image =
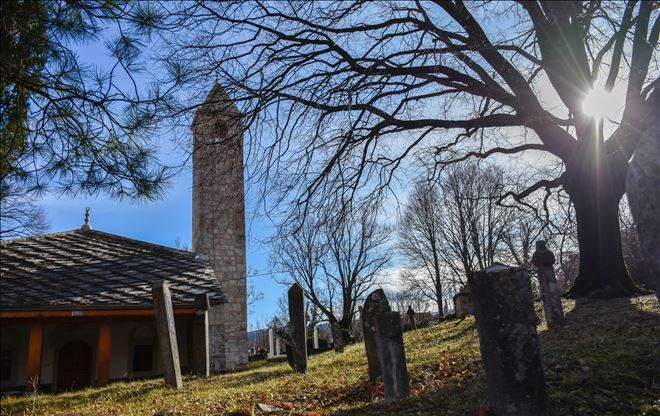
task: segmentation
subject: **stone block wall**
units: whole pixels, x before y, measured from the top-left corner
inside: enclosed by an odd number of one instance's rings
[[[210,350],[212,371],[246,368],[248,362],[247,339],[246,270],[245,215],[243,161],[243,136],[241,114],[220,86],[216,85],[196,114],[193,124],[193,237],[193,251],[208,258],[229,302],[212,310],[209,316]]]

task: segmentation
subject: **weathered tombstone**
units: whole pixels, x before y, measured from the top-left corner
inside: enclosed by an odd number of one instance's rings
[[[632,215],[639,240],[640,249],[644,259],[644,266],[643,281],[648,289],[654,290],[659,301],[660,299],[660,149],[660,120],[656,111],[655,122],[642,135],[639,141],[633,158],[629,165],[626,180],[626,193]]]
[[[341,327],[336,322],[331,325],[331,332],[334,344],[335,352],[340,353],[344,352],[344,340]]]
[[[182,388],[182,383],[174,317],[170,292],[167,283],[163,280],[153,283],[152,292],[156,321],[156,325],[161,362],[165,383],[173,388],[178,389]]]
[[[553,266],[555,262],[555,258],[552,252],[546,246],[546,242],[541,240],[536,242],[536,250],[533,255],[532,262],[537,268],[538,272],[538,277],[542,301],[543,301],[546,320],[549,328],[561,327],[565,325],[565,320],[558,286]]]
[[[274,330],[270,327],[268,331],[269,345],[268,357],[272,358],[274,357],[276,352],[275,349],[275,345]]]
[[[410,305],[406,313],[408,323],[410,330],[416,330],[417,326],[415,318],[415,313],[411,306]]]
[[[288,292],[289,314],[289,331],[291,339],[290,349],[292,368],[298,372],[304,373],[307,369],[307,355],[306,332],[304,296],[304,292],[301,286],[295,283],[290,288]]]
[[[474,314],[474,308],[473,297],[471,288],[469,284],[463,286],[457,295],[454,296],[454,303],[455,313],[456,317],[463,317]]]
[[[380,361],[380,367],[382,371],[382,377],[384,385],[384,400],[398,400],[405,399],[409,394],[409,379],[407,369],[400,316],[398,312],[386,311],[382,311],[376,317],[376,332],[375,336],[377,353]]]
[[[361,319],[363,327],[363,334],[368,364],[369,377],[371,382],[376,382],[382,374],[380,362],[376,345],[376,320],[378,314],[391,311],[390,305],[384,292],[381,288],[371,293],[366,299],[363,306]]]
[[[194,321],[194,352],[193,350],[195,374],[204,377],[208,377],[210,372],[209,355],[209,339],[208,312],[210,308],[210,303],[208,293],[204,293],[195,295],[194,308],[195,312]]]
[[[280,356],[281,354],[281,346],[280,339],[278,338],[276,338],[275,343],[276,341],[275,354],[276,356]]]
[[[547,399],[544,377],[541,361],[539,339],[536,330],[536,315],[534,311],[530,279],[526,269],[496,264],[487,269],[476,272],[469,278],[474,298],[476,322],[480,341],[480,347],[486,378],[490,408],[494,415],[521,416],[535,415],[540,416],[545,414]]]
[[[319,348],[319,338],[318,329],[315,325],[313,331],[313,348],[314,350],[318,350]]]
[[[291,368],[295,370],[296,369],[295,365],[296,365],[294,358],[293,349],[290,344],[285,343],[285,354],[287,361],[287,362]]]
[[[356,342],[362,342],[364,339],[363,328],[362,317],[362,313],[363,307],[359,305],[358,310],[357,319],[353,321],[352,329],[354,337]]]

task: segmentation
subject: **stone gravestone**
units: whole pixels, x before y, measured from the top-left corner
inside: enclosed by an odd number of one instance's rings
[[[167,385],[179,390],[182,386],[182,382],[174,318],[171,297],[168,285],[165,281],[161,280],[154,283],[152,289],[158,339],[158,348],[160,352],[161,364],[166,385]]]
[[[195,313],[194,320],[194,352],[193,350],[195,374],[204,377],[208,377],[210,372],[209,355],[209,337],[208,314],[210,307],[209,295],[205,293],[195,295],[194,306]]]
[[[272,358],[276,355],[275,348],[275,339],[274,330],[271,328],[268,329],[269,349],[268,354],[268,358]]]
[[[291,344],[288,350],[291,355],[291,363],[294,370],[301,373],[305,373],[307,369],[307,353],[306,332],[304,294],[302,287],[295,283],[290,288],[288,292],[289,310],[289,331]]]
[[[626,193],[631,212],[638,235],[640,248],[644,259],[644,282],[648,289],[654,290],[660,301],[660,119],[656,111],[655,122],[642,135],[638,144],[633,158],[629,166],[626,179]],[[657,101],[658,91],[655,95]]]
[[[376,315],[376,347],[382,373],[382,377],[384,385],[384,400],[398,400],[405,399],[409,394],[409,379],[407,369],[401,322],[401,318],[398,312],[388,311],[382,311]]]
[[[476,322],[480,341],[480,349],[485,371],[490,407],[494,415],[520,416],[545,415],[547,400],[544,377],[541,361],[539,339],[536,330],[536,315],[534,311],[531,286],[528,273],[525,269],[496,264],[487,269],[476,272],[469,278],[474,298]]]
[[[379,313],[387,312],[391,311],[389,303],[383,290],[379,289],[371,293],[366,299],[363,306],[361,319],[363,327],[363,334],[368,364],[369,377],[371,382],[375,382],[380,378],[382,374],[380,362],[376,345],[376,320]]]
[[[469,284],[463,286],[457,295],[454,296],[454,305],[455,313],[456,317],[463,317],[474,314],[474,307],[473,300],[472,291]]]
[[[547,322],[549,328],[561,327],[565,325],[565,320],[558,286],[553,267],[555,260],[553,253],[546,247],[546,242],[541,240],[536,242],[536,250],[533,255],[532,259],[532,263],[537,267],[540,290]]]
[[[415,318],[415,313],[411,306],[410,305],[406,313],[407,318],[410,331],[411,330],[416,330],[417,326]]]
[[[318,350],[319,348],[319,338],[318,329],[315,325],[313,331],[313,348],[314,350]]]
[[[344,340],[341,327],[336,322],[331,325],[331,334],[333,339],[335,352],[340,353],[344,352]]]

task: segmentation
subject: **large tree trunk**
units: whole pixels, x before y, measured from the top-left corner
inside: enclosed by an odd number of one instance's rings
[[[574,284],[566,295],[573,298],[590,296],[595,297],[610,297],[629,296],[639,292],[629,274],[625,265],[621,241],[618,206],[625,190],[625,166],[617,166],[610,162],[604,152],[604,143],[600,140],[591,139],[583,142],[571,163],[567,163],[565,188],[570,195],[575,208],[580,260],[579,272]]]
[[[436,300],[438,308],[438,315],[440,319],[444,318],[443,303],[443,291],[438,262],[436,260],[435,265],[435,290]]]
[[[442,293],[440,293],[437,298],[437,304],[438,310],[439,316],[438,314],[439,319],[443,319],[444,318],[443,303]]]
[[[580,260],[579,272],[574,285],[568,293],[569,297],[583,297],[587,296],[604,297],[629,296],[638,291],[630,277],[624,262],[619,225],[618,207],[620,196],[607,191],[602,195],[595,194],[594,190],[586,189],[572,197],[575,208],[577,225]]]

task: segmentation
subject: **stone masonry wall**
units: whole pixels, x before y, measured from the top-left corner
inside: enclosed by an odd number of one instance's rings
[[[209,94],[203,106],[197,111],[193,124],[194,149],[193,156],[193,229],[192,242],[194,251],[208,258],[229,302],[212,310],[209,317],[211,371],[232,370],[246,367],[248,362],[247,339],[246,270],[245,216],[243,162],[243,135],[241,115],[220,86],[216,85]]]

